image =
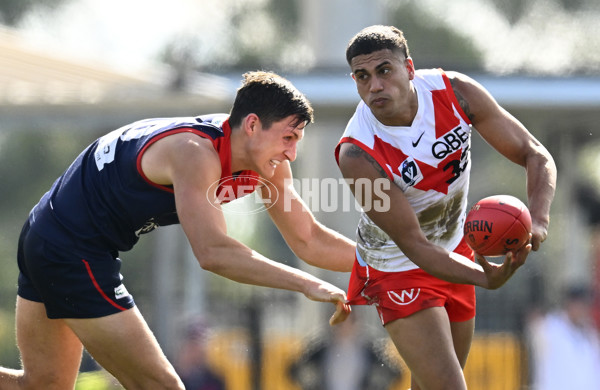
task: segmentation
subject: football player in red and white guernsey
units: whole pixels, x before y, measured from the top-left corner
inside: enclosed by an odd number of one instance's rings
[[[357,231],[357,253],[348,291],[351,304],[374,304],[384,326],[411,372],[412,390],[454,390],[467,389],[463,373],[474,330],[475,304],[475,285],[494,290],[502,286],[523,263],[531,250],[537,250],[546,238],[551,204],[555,191],[556,167],[550,154],[520,122],[503,109],[481,85],[463,74],[436,69],[415,70],[403,32],[393,26],[372,26],[364,29],[351,39],[345,53],[361,100],[336,149],[336,158],[342,173],[363,208]],[[472,252],[463,240],[462,227],[466,213],[470,167],[470,137],[472,128],[505,157],[526,169],[528,201],[533,221],[532,235],[529,243],[514,253],[508,253],[502,264],[495,264]]]

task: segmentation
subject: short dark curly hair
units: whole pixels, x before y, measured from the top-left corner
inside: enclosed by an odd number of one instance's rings
[[[237,91],[236,97],[230,113],[229,124],[233,127],[239,126],[246,115],[253,113],[259,117],[265,129],[269,128],[273,123],[294,114],[297,120],[293,125],[297,126],[302,123],[313,123],[313,109],[308,99],[288,80],[272,72],[254,71],[243,74],[244,79],[242,85]]]
[[[349,65],[351,65],[351,60],[355,57],[359,55],[369,54],[375,51],[387,49],[397,53],[402,53],[407,59],[410,55],[406,38],[401,30],[393,26],[373,25],[363,29],[354,36],[348,44],[346,51],[346,58]]]

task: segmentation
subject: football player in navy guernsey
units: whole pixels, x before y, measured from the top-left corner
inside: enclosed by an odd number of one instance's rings
[[[184,118],[147,119],[125,126],[98,139],[82,152],[32,210],[20,236],[18,251],[19,276],[16,311],[17,343],[21,354],[22,370],[0,368],[0,389],[73,389],[76,380],[83,347],[127,389],[183,389],[183,384],[161,349],[124,285],[120,273],[119,252],[132,249],[140,235],[162,225],[180,223],[202,268],[238,282],[300,292],[312,300],[334,303],[336,309],[330,321],[333,325],[350,315],[344,291],[307,273],[267,258],[227,235],[225,222],[220,203],[256,191],[262,195],[272,219],[295,254],[311,265],[337,271],[351,271],[356,243],[317,222],[292,186],[290,162],[295,161],[298,143],[302,139],[305,126],[313,121],[313,110],[308,100],[287,80],[273,73],[257,71],[245,74],[230,113]]]
[[[503,109],[481,85],[463,74],[435,69],[415,70],[403,32],[392,26],[369,26],[351,38],[346,50],[346,57],[361,100],[336,149],[336,157],[343,176],[351,183],[364,183],[350,187],[364,209],[358,223],[356,260],[350,279],[348,295],[351,304],[375,304],[382,323],[411,372],[411,390],[462,390],[467,388],[463,373],[474,331],[475,303],[475,286],[493,289],[501,287],[525,261],[531,250],[537,250],[546,238],[551,204],[556,186],[556,166],[551,156],[520,122]],[[502,264],[489,263],[485,258],[472,252],[463,239],[462,228],[466,214],[470,167],[470,136],[473,127],[487,142],[508,159],[526,169],[528,203],[533,223],[531,238],[517,251],[506,255]],[[381,207],[384,200],[388,207]]]

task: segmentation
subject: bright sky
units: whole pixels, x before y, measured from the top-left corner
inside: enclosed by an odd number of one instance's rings
[[[542,0],[533,1],[530,9],[525,9],[519,22],[512,26],[486,2],[479,0],[455,0],[449,7],[445,0],[429,0],[420,4],[441,22],[454,27],[460,32],[470,37],[483,54],[487,68],[498,73],[508,72],[524,68],[562,75],[568,74],[573,64],[596,64],[596,72],[600,74],[600,7],[596,5],[570,14],[566,13],[553,2]]]
[[[204,0],[200,2],[196,0],[72,0],[59,12],[52,14],[30,15],[23,23],[27,36],[37,43],[49,49],[65,50],[83,58],[106,63],[115,68],[133,72],[156,60],[160,49],[174,36],[189,30],[218,32],[223,24],[223,13],[216,4],[226,8],[229,0]],[[202,4],[201,13],[198,4]]]
[[[201,55],[210,55],[228,50],[221,44],[228,33],[228,10],[241,4],[253,3],[260,4],[265,0],[72,0],[57,14],[30,15],[22,24],[29,36],[49,50],[67,50],[89,60],[102,62],[122,71],[135,72],[150,63],[155,63],[160,49],[171,39],[179,34],[195,32],[199,40],[199,51]],[[546,0],[535,0],[531,8],[526,10],[521,22],[512,27],[484,0],[453,0],[451,5],[445,0],[428,0],[417,4],[441,23],[451,26],[470,38],[482,52],[488,69],[500,73],[518,70],[524,67],[560,75],[568,73],[572,64],[600,64],[600,9],[582,10],[576,14],[566,14],[553,3]],[[260,26],[266,24],[253,18],[252,29],[254,35],[260,36]]]

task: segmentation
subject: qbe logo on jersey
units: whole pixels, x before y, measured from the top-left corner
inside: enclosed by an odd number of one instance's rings
[[[416,289],[412,288],[414,289],[409,289],[403,290],[399,293],[392,291],[388,291],[387,293],[390,300],[399,305],[406,305],[410,304],[416,300],[420,292],[420,288]]]

